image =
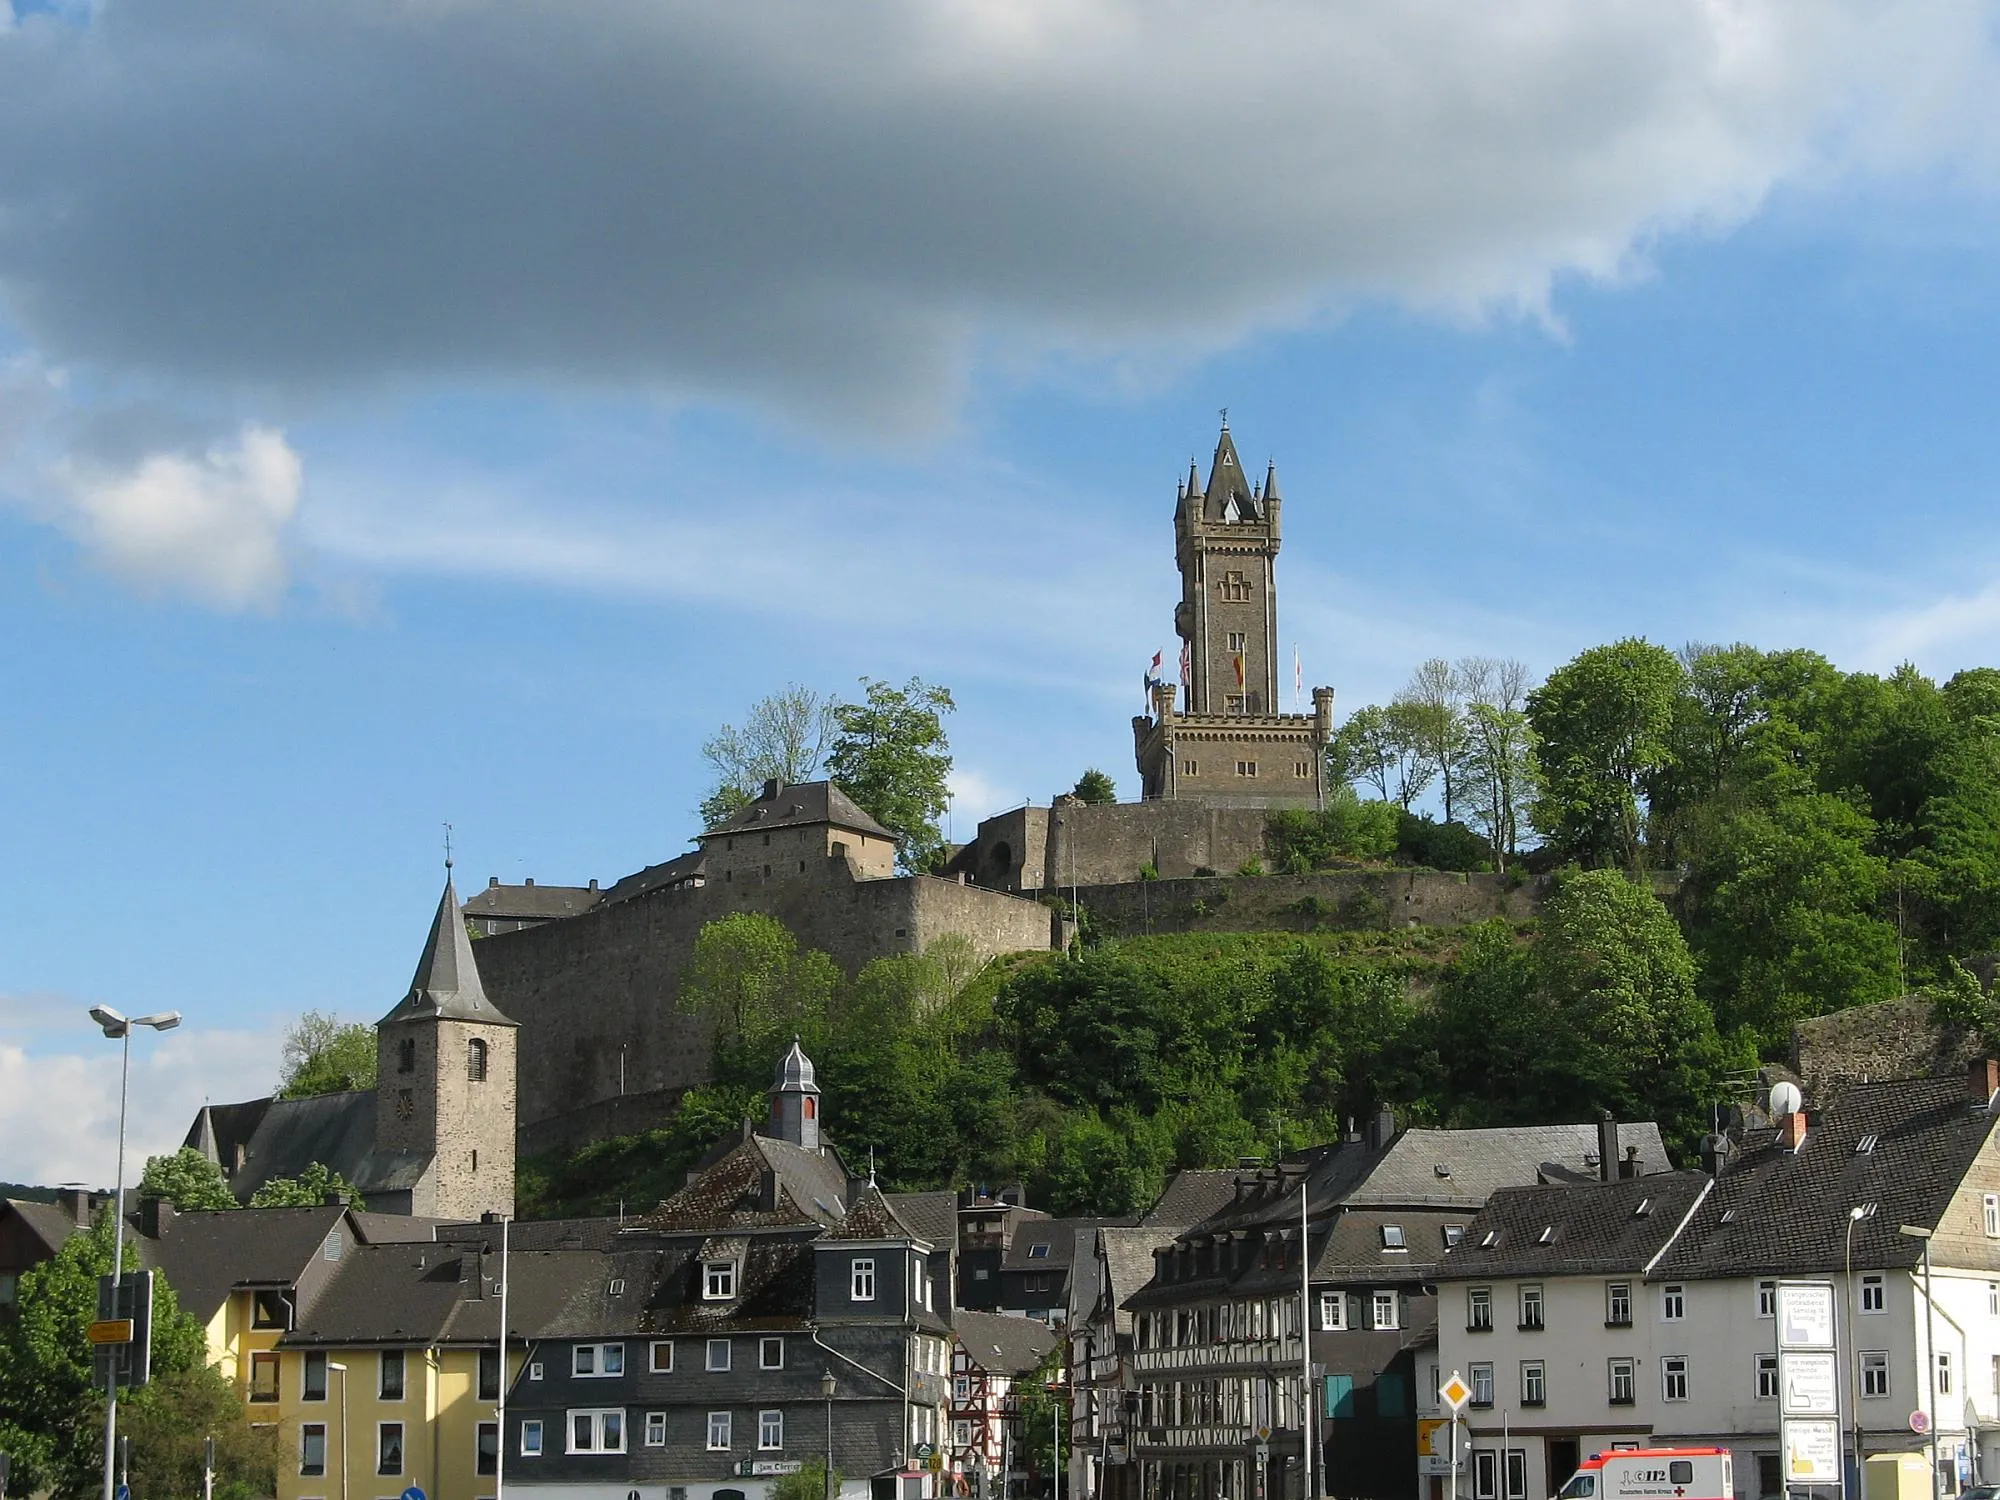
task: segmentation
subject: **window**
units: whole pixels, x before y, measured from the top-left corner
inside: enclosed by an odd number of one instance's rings
[[[260,1403],[276,1402],[279,1398],[279,1356],[274,1352],[256,1352],[251,1355],[249,1401]]]
[[[1047,1243],[1035,1243],[1028,1248],[1028,1258],[1033,1259],[1044,1259],[1048,1258],[1051,1246]]]
[[[1865,1314],[1880,1314],[1885,1312],[1885,1277],[1880,1274],[1870,1274],[1862,1276],[1860,1288],[1860,1311]]]
[[[1526,1449],[1508,1449],[1505,1453],[1505,1486],[1506,1500],[1525,1500],[1527,1493]]]
[[[497,1401],[500,1393],[501,1375],[501,1364],[500,1351],[496,1349],[480,1349],[478,1359],[477,1392],[476,1399],[480,1401]]]
[[[572,1348],[572,1375],[581,1378],[603,1378],[623,1375],[623,1343],[606,1344],[579,1344]]]
[[[1544,1327],[1543,1288],[1537,1284],[1527,1284],[1519,1287],[1519,1327],[1524,1330],[1536,1330]]]
[[[953,1443],[955,1447],[964,1448],[971,1446],[972,1442],[972,1422],[965,1420],[958,1420],[953,1422]]]
[[[784,1413],[780,1410],[762,1410],[759,1415],[759,1439],[758,1446],[760,1450],[774,1450],[783,1448]]]
[[[1685,1288],[1681,1285],[1676,1284],[1663,1287],[1662,1292],[1661,1315],[1663,1321],[1679,1321],[1685,1317]]]
[[[1759,1280],[1756,1285],[1756,1316],[1761,1319],[1775,1318],[1776,1304],[1776,1284],[1774,1280]]]
[[[1228,637],[1228,649],[1233,652],[1240,652],[1247,649],[1247,637],[1245,632],[1229,632]]]
[[[1198,763],[1194,760],[1190,759],[1185,761],[1183,767],[1183,773],[1188,776],[1194,776],[1198,774]]]
[[[328,1355],[322,1351],[312,1351],[305,1354],[302,1366],[301,1389],[301,1400],[309,1402],[324,1402],[327,1398],[328,1370]]]
[[[1633,1405],[1636,1398],[1636,1362],[1629,1358],[1613,1358],[1608,1361],[1609,1401],[1611,1405]]]
[[[1494,1371],[1491,1363],[1473,1363],[1468,1366],[1471,1391],[1470,1404],[1475,1407],[1492,1407],[1494,1400]]]
[[[651,1373],[670,1373],[673,1368],[673,1341],[653,1341],[649,1347],[649,1369]]]
[[[1983,1222],[1985,1235],[1990,1238],[2000,1238],[2000,1193],[1988,1193],[1983,1196]]]
[[[1493,1450],[1479,1449],[1472,1454],[1473,1464],[1473,1490],[1474,1500],[1497,1500],[1498,1464],[1499,1454]]]
[[[708,1451],[727,1451],[731,1445],[732,1414],[726,1410],[708,1413],[706,1446]]]
[[[416,1062],[416,1043],[414,1038],[403,1038],[398,1045],[398,1072],[407,1074],[415,1072]]]
[[[528,1369],[528,1380],[533,1381],[541,1381],[544,1377],[544,1369],[541,1361],[530,1362]]]
[[[326,1423],[305,1423],[300,1428],[300,1466],[299,1471],[302,1476],[323,1476],[326,1472]]]
[[[850,1300],[860,1302],[876,1300],[875,1261],[871,1258],[852,1260],[851,1271]]]
[[[666,1413],[661,1410],[646,1413],[644,1442],[646,1447],[663,1447],[666,1443]]]
[[[403,1350],[382,1350],[378,1356],[378,1398],[383,1401],[398,1402],[404,1400],[405,1384],[405,1356]]]
[[[1664,1356],[1661,1362],[1663,1399],[1671,1402],[1686,1401],[1688,1397],[1689,1376],[1688,1359],[1684,1356]]]
[[[467,1075],[470,1082],[485,1082],[487,1077],[487,1043],[478,1037],[468,1040],[467,1055]]]
[[[343,1252],[343,1239],[340,1231],[337,1227],[329,1233],[323,1245],[323,1258],[330,1262],[338,1262]]]
[[[1251,585],[1240,571],[1230,570],[1220,587],[1225,600],[1231,602],[1248,602],[1251,597]]]
[[[1755,1358],[1755,1398],[1759,1400],[1776,1400],[1779,1394],[1779,1366],[1777,1354],[1757,1354]]]
[[[716,1301],[728,1300],[736,1296],[736,1263],[732,1261],[705,1262],[704,1269],[703,1300]]]
[[[1253,778],[1258,775],[1258,763],[1253,760],[1245,760],[1236,762],[1236,774],[1241,777]]]
[[[1492,1300],[1490,1287],[1469,1287],[1466,1294],[1467,1302],[1467,1331],[1490,1331],[1492,1327]]]
[[[954,1377],[953,1387],[955,1400],[962,1403],[970,1399],[970,1377],[964,1374],[960,1374]]]
[[[2000,1283],[1987,1283],[1987,1299],[1989,1316],[2000,1316]]]
[[[569,1445],[567,1451],[571,1453],[621,1453],[625,1451],[623,1408],[571,1410],[568,1414]]]
[[[1345,1295],[1338,1291],[1324,1291],[1319,1294],[1319,1325],[1322,1331],[1339,1331],[1345,1328]]]
[[[731,1367],[731,1341],[726,1338],[706,1340],[705,1369],[711,1372],[727,1372]]]
[[[538,1419],[528,1419],[522,1421],[520,1451],[523,1456],[540,1456],[542,1451],[543,1423]]]
[[[1448,1249],[1455,1248],[1463,1243],[1466,1230],[1466,1225],[1444,1225],[1442,1231],[1444,1245]]]
[[[1397,1329],[1399,1325],[1397,1293],[1391,1291],[1375,1291],[1372,1296],[1372,1313],[1371,1326],[1377,1329]]]
[[[252,1326],[258,1329],[289,1329],[290,1325],[288,1301],[283,1291],[259,1291],[253,1295]]]
[[[387,1476],[402,1475],[404,1467],[404,1425],[400,1422],[378,1422],[378,1441],[377,1474]]]
[[[498,1464],[499,1428],[496,1422],[480,1422],[477,1427],[475,1456],[476,1474],[484,1476],[497,1474]]]
[[[1631,1285],[1626,1282],[1613,1282],[1606,1285],[1606,1325],[1610,1327],[1630,1327],[1633,1320]]]
[[[1401,1225],[1385,1224],[1380,1227],[1382,1245],[1385,1250],[1403,1250],[1407,1248],[1405,1233]]]
[[[1890,1381],[1889,1358],[1886,1351],[1862,1351],[1860,1358],[1862,1383],[1862,1395],[1866,1398],[1887,1398],[1890,1393]]]
[[[1950,1395],[1953,1389],[1953,1378],[1952,1355],[1947,1351],[1939,1351],[1936,1356],[1937,1376],[1937,1390],[1940,1395]]]
[[[1520,1385],[1521,1401],[1524,1407],[1542,1407],[1546,1402],[1546,1384],[1545,1367],[1542,1361],[1523,1361],[1520,1366]]]
[[[768,1336],[760,1339],[760,1368],[768,1370],[782,1369],[784,1365],[784,1340],[780,1337]]]

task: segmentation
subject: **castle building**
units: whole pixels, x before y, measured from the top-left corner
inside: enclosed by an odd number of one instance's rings
[[[1153,714],[1133,718],[1135,752],[1145,800],[1196,800],[1224,807],[1323,806],[1325,791],[1324,750],[1332,735],[1333,690],[1315,686],[1312,714],[1282,712],[1275,562],[1281,543],[1281,496],[1273,463],[1260,485],[1248,480],[1225,419],[1205,486],[1194,464],[1177,493],[1175,520],[1176,560],[1183,592],[1174,614],[1185,697],[1167,682],[1152,687]]]

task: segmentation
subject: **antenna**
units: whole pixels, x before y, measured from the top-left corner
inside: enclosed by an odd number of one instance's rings
[[[1770,1091],[1770,1112],[1774,1118],[1780,1118],[1797,1112],[1802,1103],[1802,1093],[1795,1084],[1786,1081],[1776,1084]]]

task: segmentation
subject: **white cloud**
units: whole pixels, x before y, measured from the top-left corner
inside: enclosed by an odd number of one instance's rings
[[[1969,0],[1685,0],[1681,3],[1238,0],[855,0],[817,6],[660,0],[584,0],[565,6],[349,0],[292,8],[245,0],[111,1],[83,19],[33,16],[0,41],[0,296],[51,359],[196,383],[292,390],[457,375],[618,384],[760,404],[868,433],[931,431],[952,417],[976,350],[1065,351],[1143,368],[1377,297],[1466,318],[1506,309],[1544,316],[1556,278],[1628,276],[1659,234],[1726,231],[1782,183],[1938,161],[1989,165],[1997,104],[1990,5]]]
[[[288,533],[299,503],[303,477],[302,463],[280,432],[252,425],[243,428],[232,445],[218,444],[197,457],[173,452],[155,453],[128,467],[112,468],[73,456],[58,464],[56,474],[67,503],[59,519],[105,567],[139,584],[188,593],[224,608],[271,607],[283,595],[288,581]]]

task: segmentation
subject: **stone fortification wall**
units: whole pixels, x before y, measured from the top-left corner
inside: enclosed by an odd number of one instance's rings
[[[518,1115],[523,1133],[538,1141],[595,1139],[593,1116],[580,1116],[574,1129],[538,1126],[618,1098],[622,1047],[625,1096],[668,1095],[707,1078],[709,1041],[705,1025],[675,1009],[679,978],[702,926],[733,911],[759,911],[783,923],[803,947],[825,950],[850,975],[877,956],[920,951],[946,932],[964,933],[981,957],[1050,946],[1050,912],[1033,900],[928,877],[855,881],[845,860],[835,856],[802,875],[658,891],[572,918],[481,939],[475,949],[487,994],[520,1025]],[[645,1128],[671,1109],[671,1098],[650,1106],[620,1105],[617,1134]]]
[[[1793,1066],[1806,1087],[1808,1100],[1814,1104],[1849,1083],[1958,1074],[1988,1050],[1979,1037],[1941,1028],[1934,1023],[1929,999],[1906,997],[1852,1008],[1800,1021],[1793,1031]]]
[[[1350,930],[1459,925],[1500,917],[1520,922],[1535,916],[1550,885],[1549,877],[1532,877],[1518,884],[1509,876],[1408,871],[1341,871],[1298,876],[1226,877],[1137,881],[1083,887],[1078,894],[1089,921],[1108,936],[1197,931],[1234,932]]]
[[[1268,812],[1261,808],[1235,808],[1193,801],[1154,801],[1092,805],[1061,801],[1048,814],[1047,854],[1042,876],[1043,887],[1106,886],[1137,880],[1142,867],[1151,864],[1164,881],[1193,875],[1198,867],[1231,874],[1251,858],[1264,859]]]

